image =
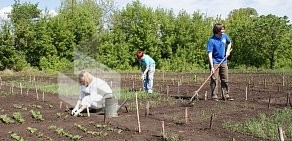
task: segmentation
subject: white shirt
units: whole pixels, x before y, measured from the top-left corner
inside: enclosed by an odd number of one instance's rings
[[[81,101],[85,96],[89,96],[90,101],[87,101],[91,104],[93,103],[91,102],[96,102],[101,101],[104,97],[105,95],[109,94],[113,94],[112,90],[108,84],[103,80],[99,78],[93,78],[92,82],[87,86],[83,85],[81,85],[80,97],[79,97]]]

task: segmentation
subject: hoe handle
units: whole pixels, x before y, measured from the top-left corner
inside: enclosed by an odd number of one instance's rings
[[[212,72],[204,82],[195,93],[192,97],[191,96],[190,102],[192,102],[195,96],[199,94],[198,93],[205,84],[215,72],[220,66],[226,58],[225,56],[216,68],[215,68],[214,72]]]

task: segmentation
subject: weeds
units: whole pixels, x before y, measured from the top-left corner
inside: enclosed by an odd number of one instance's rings
[[[248,120],[243,123],[233,123],[229,121],[225,121],[223,124],[223,128],[230,129],[230,130],[235,132],[246,133],[257,136],[263,138],[271,139],[276,140],[278,139],[278,127],[282,127],[284,130],[286,134],[285,134],[287,138],[292,139],[292,129],[291,124],[292,126],[292,110],[290,109],[285,109],[275,112],[272,116],[268,117],[267,116],[267,115],[262,113],[257,116],[256,118],[252,118]]]

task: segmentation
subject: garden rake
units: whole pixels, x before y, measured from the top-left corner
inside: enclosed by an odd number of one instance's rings
[[[196,92],[195,90],[195,94],[191,97],[189,104],[191,104],[193,102],[194,98],[198,96],[198,93],[205,84],[211,77],[214,73],[220,66],[226,58],[225,56],[216,68],[215,68],[214,72],[212,72],[204,82],[199,88]]]

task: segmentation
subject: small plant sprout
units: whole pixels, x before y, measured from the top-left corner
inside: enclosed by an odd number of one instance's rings
[[[75,123],[74,126],[75,124],[75,128],[76,127],[82,131],[85,132],[87,131],[87,128],[86,128],[81,125]]]
[[[20,112],[14,112],[13,114],[13,118],[18,122],[22,124],[23,122],[24,124],[25,120]]]
[[[37,131],[37,128],[27,127],[27,129],[26,130],[33,134],[34,133]]]
[[[5,114],[6,115],[0,115],[0,120],[4,123],[8,124],[15,123],[15,121],[13,120]]]
[[[12,132],[11,131],[11,135],[10,135],[12,139],[16,140],[17,141],[25,141],[25,139],[16,133]]]
[[[31,113],[33,118],[39,121],[44,121],[44,119],[41,113],[39,112],[41,111],[36,111],[32,110],[30,111]]]

